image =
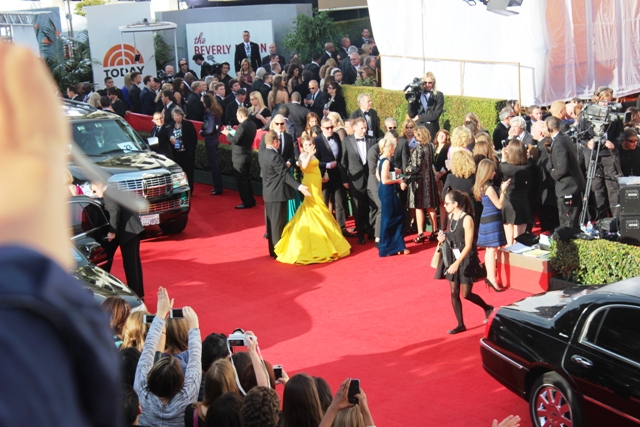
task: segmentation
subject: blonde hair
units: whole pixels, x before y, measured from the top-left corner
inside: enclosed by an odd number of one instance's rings
[[[557,101],[553,101],[549,109],[550,113],[554,116],[558,115],[562,110],[564,108],[566,108],[565,103],[564,101],[560,100],[555,100]]]
[[[477,168],[477,172],[475,182],[473,188],[473,192],[474,198],[478,201],[482,200],[482,196],[485,192],[488,185],[487,183],[492,179],[493,175],[496,171],[496,166],[494,162],[487,158],[480,161]]]
[[[391,149],[389,148],[394,147],[398,144],[397,143],[394,136],[389,132],[387,132],[384,137],[380,141],[378,144],[380,150],[381,156],[384,152],[385,154],[385,149]]]
[[[437,89],[436,88],[436,78],[433,72],[429,71],[427,72],[426,72],[423,78],[423,82],[428,78],[430,78],[433,82],[432,88],[431,88],[434,95],[437,95],[438,93]]]
[[[426,145],[431,142],[431,136],[429,131],[426,127],[420,126],[416,128],[415,133],[415,137],[417,142],[421,145]]]
[[[335,112],[331,112],[326,116],[334,123],[335,123],[336,128],[344,128],[344,123],[339,113]]]
[[[332,427],[365,427],[365,422],[359,405],[355,405],[350,407],[344,408],[338,411],[334,420]]]
[[[451,160],[451,170],[454,175],[461,178],[468,178],[472,176],[476,171],[476,166],[474,161],[470,152],[465,150],[459,150],[454,153]]]
[[[258,91],[252,91],[249,96],[250,96],[250,99],[254,99],[258,100],[258,104],[259,106],[257,110],[256,109],[256,113],[263,110],[266,106],[263,99],[262,94]],[[248,110],[250,114],[254,112],[254,108],[252,105]]]
[[[251,64],[251,62],[246,58],[244,58],[241,62],[240,71],[239,69],[239,74],[244,74],[243,65],[245,63],[249,64],[248,65],[248,72],[250,75],[253,71]]]
[[[476,134],[476,140],[475,145],[473,151],[473,156],[480,155],[495,162],[497,161],[492,141],[489,135],[483,132],[479,132],[481,133]]]
[[[471,143],[472,137],[471,131],[465,126],[457,126],[453,131],[451,135],[451,146],[456,147],[467,148],[470,143]]]
[[[407,118],[402,125],[402,128],[399,136],[406,137],[406,128],[409,124],[413,125],[414,131],[415,134],[415,129],[416,125],[414,121],[410,118]]]
[[[465,116],[465,122],[468,121],[473,121],[476,125],[478,131],[480,131],[483,127],[481,122],[477,115],[472,112],[468,112]]]
[[[135,348],[142,352],[149,327],[149,325],[144,323],[143,319],[143,315],[150,314],[144,311],[131,312],[125,323],[123,329],[123,341],[122,348]]]

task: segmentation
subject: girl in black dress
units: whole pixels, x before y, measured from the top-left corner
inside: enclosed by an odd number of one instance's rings
[[[522,141],[514,138],[509,143],[503,151],[503,162],[500,163],[499,170],[503,180],[511,180],[510,184],[507,188],[506,199],[503,209],[503,220],[507,246],[514,244],[515,238],[524,233],[528,224],[533,222],[529,201],[528,188],[531,184],[531,169],[527,157],[527,151]]]
[[[449,229],[447,233],[439,232],[437,240],[441,243],[448,239],[455,261],[446,269],[446,277],[450,284],[452,305],[458,324],[455,328],[448,330],[448,334],[456,334],[466,330],[463,320],[462,307],[460,296],[461,287],[463,298],[470,301],[479,306],[484,310],[487,319],[493,310],[493,306],[486,304],[484,300],[476,294],[472,293],[472,287],[477,278],[479,267],[479,261],[476,246],[474,242],[474,211],[469,196],[457,190],[453,190],[445,196],[445,208],[449,215]]]

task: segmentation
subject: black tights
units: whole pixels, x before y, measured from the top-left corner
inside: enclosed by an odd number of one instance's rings
[[[460,298],[460,291],[462,287],[462,297],[481,307],[486,311],[491,307],[478,295],[473,293],[472,292],[472,284],[463,284],[452,282],[450,282],[451,294],[451,300],[454,312],[459,326],[464,326],[462,310],[462,306]]]

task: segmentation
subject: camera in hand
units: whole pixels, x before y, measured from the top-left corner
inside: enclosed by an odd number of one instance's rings
[[[143,322],[146,324],[151,324],[156,316],[154,315],[149,314],[147,315],[143,315]]]
[[[419,100],[422,93],[422,89],[423,85],[422,79],[415,77],[413,81],[404,88],[405,98],[408,103],[413,103]]]
[[[348,402],[352,404],[359,404],[358,400],[355,396],[355,395],[360,393],[360,383],[359,379],[351,379],[348,391]]]
[[[281,378],[282,378],[282,365],[274,365],[273,368],[276,381],[277,380]]]
[[[246,335],[242,329],[238,328],[233,333],[228,336],[227,341],[229,346],[233,347],[244,346],[246,347],[248,343],[248,340]],[[256,340],[255,338],[254,336],[254,340]]]

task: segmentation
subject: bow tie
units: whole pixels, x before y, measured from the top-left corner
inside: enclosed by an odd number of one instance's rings
[[[357,142],[363,142],[366,140],[363,138],[361,139],[356,139]]]

